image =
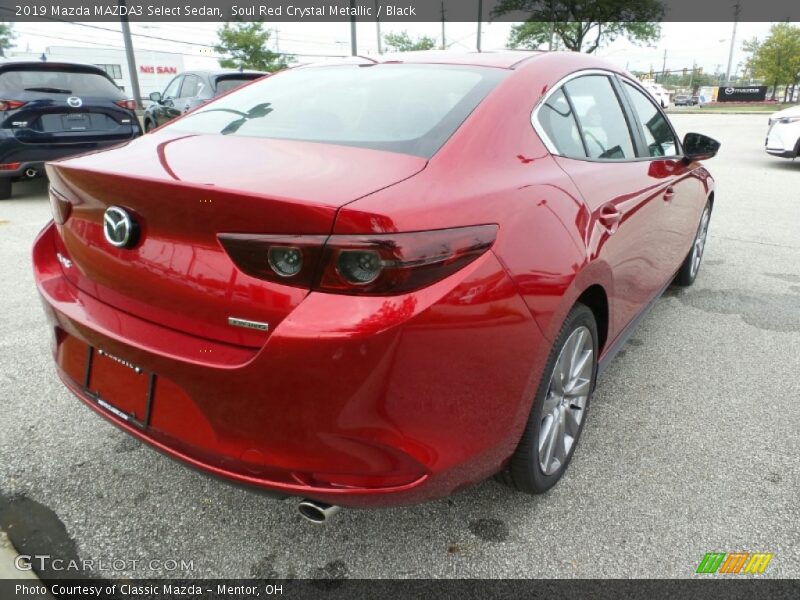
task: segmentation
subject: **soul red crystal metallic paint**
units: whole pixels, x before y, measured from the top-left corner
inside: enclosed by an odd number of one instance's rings
[[[545,92],[568,74],[587,68],[615,71],[609,64],[582,54],[466,54],[452,62],[511,70],[430,160],[405,154],[329,144],[232,136],[175,134],[167,127],[119,148],[47,165],[59,222],[51,222],[36,239],[33,256],[36,279],[53,330],[58,374],[72,391],[108,420],[174,458],[236,482],[340,505],[366,507],[415,503],[443,496],[492,475],[505,465],[519,443],[550,348],[570,308],[590,288],[605,299],[609,312],[601,322],[601,360],[630,323],[674,275],[689,250],[713,180],[699,164],[670,159],[599,162],[552,156],[531,126],[531,111]],[[497,226],[493,246],[456,272],[414,291],[389,295],[353,295],[315,291],[249,275],[236,267],[218,235],[353,236],[434,231],[481,225]],[[129,249],[112,248],[103,237],[103,212],[110,205],[124,206],[141,225],[140,243]],[[611,202],[623,215],[615,227],[604,226],[602,210]],[[267,330],[230,327],[230,316],[268,325]],[[442,54],[406,60],[441,63]],[[99,396],[126,416],[98,403]]]

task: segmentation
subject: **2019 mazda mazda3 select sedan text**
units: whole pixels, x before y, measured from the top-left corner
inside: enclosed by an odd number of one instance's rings
[[[64,63],[10,61],[0,63],[0,199],[10,198],[12,191],[12,182],[41,175],[45,161],[105,148],[131,139],[142,133],[135,112],[136,102],[124,95],[104,70],[91,65]]]
[[[52,329],[58,373],[69,388],[90,407],[134,436],[200,470],[277,493],[308,498],[300,507],[311,520],[324,520],[330,506],[367,507],[408,504],[441,497],[495,474],[525,493],[545,492],[560,479],[574,454],[598,373],[667,284],[691,285],[698,273],[714,199],[713,180],[698,160],[715,155],[716,141],[690,132],[681,143],[663,112],[633,78],[601,60],[577,54],[507,53],[431,54],[290,69],[226,95],[123,147],[47,164],[54,220],[37,237],[33,258],[36,279]]]

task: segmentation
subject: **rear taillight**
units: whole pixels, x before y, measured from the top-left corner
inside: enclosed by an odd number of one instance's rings
[[[464,267],[489,249],[495,240],[497,225],[482,225],[469,227],[406,233],[320,236],[281,236],[246,234],[219,234],[219,240],[238,268],[252,276],[285,284],[327,292],[345,294],[381,295],[399,294],[419,289],[442,279]]]
[[[0,100],[0,111],[14,110],[23,106],[27,103],[26,102],[10,100]]]
[[[13,163],[6,163],[0,164],[0,170],[17,170],[21,166],[21,162],[15,162]]]
[[[137,108],[137,102],[132,99],[123,100],[115,101],[115,104],[120,107],[135,111]]]
[[[72,205],[67,198],[62,195],[51,187],[49,189],[49,198],[54,221],[60,225],[65,223],[71,212]]]

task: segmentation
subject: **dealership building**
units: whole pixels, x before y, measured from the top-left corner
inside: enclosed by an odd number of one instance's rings
[[[42,53],[12,51],[7,54],[10,60],[42,60],[43,55],[48,62],[72,62],[95,65],[105,70],[120,88],[129,94],[132,88],[124,50],[115,48],[92,48],[61,46],[50,46]],[[146,100],[150,92],[157,91],[162,92],[171,79],[178,73],[184,70],[183,56],[179,54],[145,50],[134,52],[141,95]]]

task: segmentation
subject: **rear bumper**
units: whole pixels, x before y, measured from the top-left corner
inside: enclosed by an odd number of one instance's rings
[[[51,223],[38,237],[34,247],[34,274],[54,333],[57,368],[64,383],[89,406],[122,429],[172,457],[208,473],[280,494],[303,496],[343,506],[381,506],[411,504],[447,495],[497,472],[514,451],[528,416],[535,386],[549,348],[515,288],[491,251],[455,275],[419,292],[392,298],[359,298],[312,293],[271,333],[264,347],[254,350],[199,338],[128,315],[91,297],[67,281],[57,258],[54,244],[55,226]],[[81,354],[88,347],[102,349],[156,376],[149,421],[142,427],[105,409],[87,389]]]

